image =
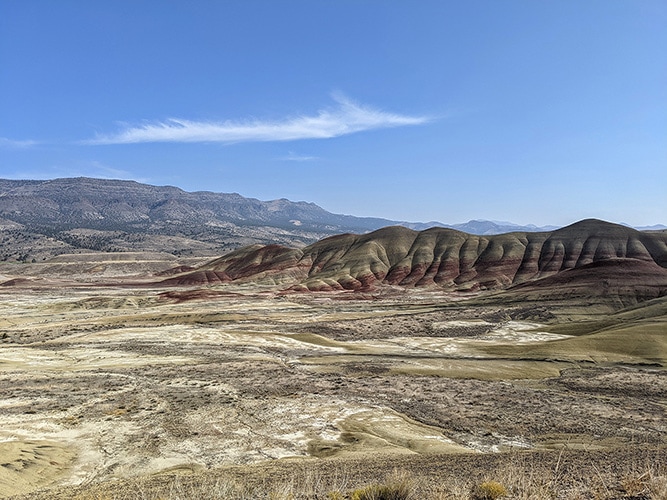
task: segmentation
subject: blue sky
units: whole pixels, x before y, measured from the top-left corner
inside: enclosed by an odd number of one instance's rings
[[[432,1],[364,0],[124,1],[0,1],[0,178],[44,178],[83,176],[131,179],[158,185],[174,185],[190,191],[238,192],[246,197],[313,201],[331,212],[414,221],[461,222],[478,218],[526,223],[563,225],[589,216],[640,225],[667,223],[667,4],[662,0],[512,0]]]

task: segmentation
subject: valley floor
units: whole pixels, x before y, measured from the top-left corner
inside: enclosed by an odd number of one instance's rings
[[[0,497],[32,493],[34,498],[132,498],[132,487],[159,492],[171,483],[171,492],[214,479],[269,489],[307,479],[319,481],[321,491],[350,488],[389,476],[395,468],[431,484],[452,484],[457,475],[462,493],[485,479],[505,480],[512,470],[547,480],[562,481],[562,491],[575,491],[583,475],[609,498],[623,498],[621,477],[642,481],[665,476],[667,436],[667,301],[659,300],[616,313],[603,304],[539,304],[497,301],[488,297],[454,297],[434,292],[389,290],[365,297],[342,293],[283,295],[274,289],[243,286],[195,289],[43,282],[0,287]]]

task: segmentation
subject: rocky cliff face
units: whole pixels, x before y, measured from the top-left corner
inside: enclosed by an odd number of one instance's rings
[[[551,284],[562,287],[575,281],[590,287],[605,286],[597,277],[614,286],[625,284],[629,287],[644,286],[643,297],[667,295],[667,235],[663,233],[644,233],[622,226],[595,220],[586,220],[552,232],[530,233],[512,233],[494,236],[476,236],[449,229],[433,228],[420,232],[401,227],[388,227],[364,235],[346,234],[327,238],[302,249],[287,248],[276,245],[251,247],[228,254],[193,272],[174,277],[167,283],[200,284],[241,280],[286,283],[295,291],[367,290],[383,285],[407,287],[434,287],[454,291],[502,290],[551,278]]]

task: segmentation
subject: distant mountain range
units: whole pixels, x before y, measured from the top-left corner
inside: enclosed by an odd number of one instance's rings
[[[502,234],[512,232],[539,232],[556,230],[559,226],[552,226],[520,225],[509,222],[482,220],[472,220],[465,223],[453,224],[445,224],[440,222],[434,221],[426,223],[395,223],[409,228],[420,231],[434,227],[439,227],[455,229],[469,234],[482,235],[489,235]]]
[[[199,255],[217,255],[246,245],[275,243],[291,246],[305,246],[327,236],[343,233],[364,233],[388,226],[401,225],[418,231],[432,227],[448,227],[471,234],[486,235],[514,232],[550,231],[556,227],[522,226],[510,223],[479,220],[462,224],[448,225],[437,222],[411,223],[380,218],[358,217],[331,213],[312,203],[294,202],[284,199],[265,201],[244,197],[236,193],[188,192],[169,186],[153,186],[132,181],[83,178],[66,178],[50,180],[0,180],[0,260],[43,260],[58,254],[87,251],[166,251],[178,256]]]

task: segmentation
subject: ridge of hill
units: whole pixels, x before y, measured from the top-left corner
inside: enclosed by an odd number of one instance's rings
[[[520,232],[489,236],[472,235],[445,228],[433,228],[420,232],[399,226],[386,227],[367,234],[345,234],[329,237],[301,249],[276,245],[247,247],[227,254],[193,271],[169,278],[163,284],[204,285],[238,281],[284,284],[294,291],[371,290],[383,285],[406,287],[430,287],[459,292],[517,289],[522,286],[535,293],[536,287],[557,288],[561,294],[572,295],[582,286],[587,292],[600,287],[608,292],[643,300],[667,295],[667,233],[645,233],[623,226],[593,219],[587,219],[555,231],[534,233]]]
[[[363,232],[394,223],[390,220],[333,214],[312,203],[291,201],[284,199],[265,201],[244,197],[236,193],[188,192],[169,186],[153,186],[132,181],[84,178],[80,177],[49,180],[0,180],[0,260],[42,260],[59,254],[83,251],[170,251],[175,255],[218,255],[223,251],[255,243],[279,243],[287,245],[303,246],[329,235],[347,231]]]
[[[389,219],[333,214],[313,203],[291,201],[284,199],[265,201],[244,197],[236,193],[190,192],[171,186],[154,186],[133,181],[100,179],[80,177],[48,180],[14,180],[0,179],[0,261],[43,261],[63,253],[114,252],[168,252],[177,257],[213,256],[252,244],[274,244],[303,247],[328,236],[344,233],[364,233],[396,224],[419,231],[435,227],[448,228],[476,235],[493,235],[514,232],[542,232],[554,230],[554,226],[539,227],[532,225],[524,226],[502,221],[472,220],[466,223],[449,225],[434,221],[425,223],[393,221]],[[658,233],[663,226],[651,226]]]
[[[190,192],[171,186],[154,186],[133,181],[99,179],[81,177],[47,180],[14,180],[0,179],[0,261],[42,261],[62,253],[97,252],[168,251],[177,256],[212,256],[247,245],[277,243],[290,246],[304,246],[331,235],[347,232],[363,233],[387,226],[399,224],[418,229],[445,225],[438,222],[422,223],[407,223],[380,218],[360,217],[330,213],[314,203],[294,202],[284,199],[265,201],[244,197],[236,193]],[[456,225],[457,229],[474,233],[497,233],[515,230],[535,230],[539,228],[486,221],[472,221]]]
[[[327,232],[345,230],[370,230],[393,222],[386,219],[356,217],[329,213],[313,203],[303,202],[294,202],[284,199],[265,201],[244,197],[236,193],[216,193],[207,191],[189,192],[170,186],[152,186],[134,181],[98,179],[81,177],[56,179],[45,181],[22,181],[0,180],[0,216],[18,223],[39,226],[48,224],[65,227],[83,227],[94,229],[146,230],[162,226],[189,224],[203,224],[210,225],[230,223],[235,224],[265,225],[280,228],[297,228],[302,231]]]

